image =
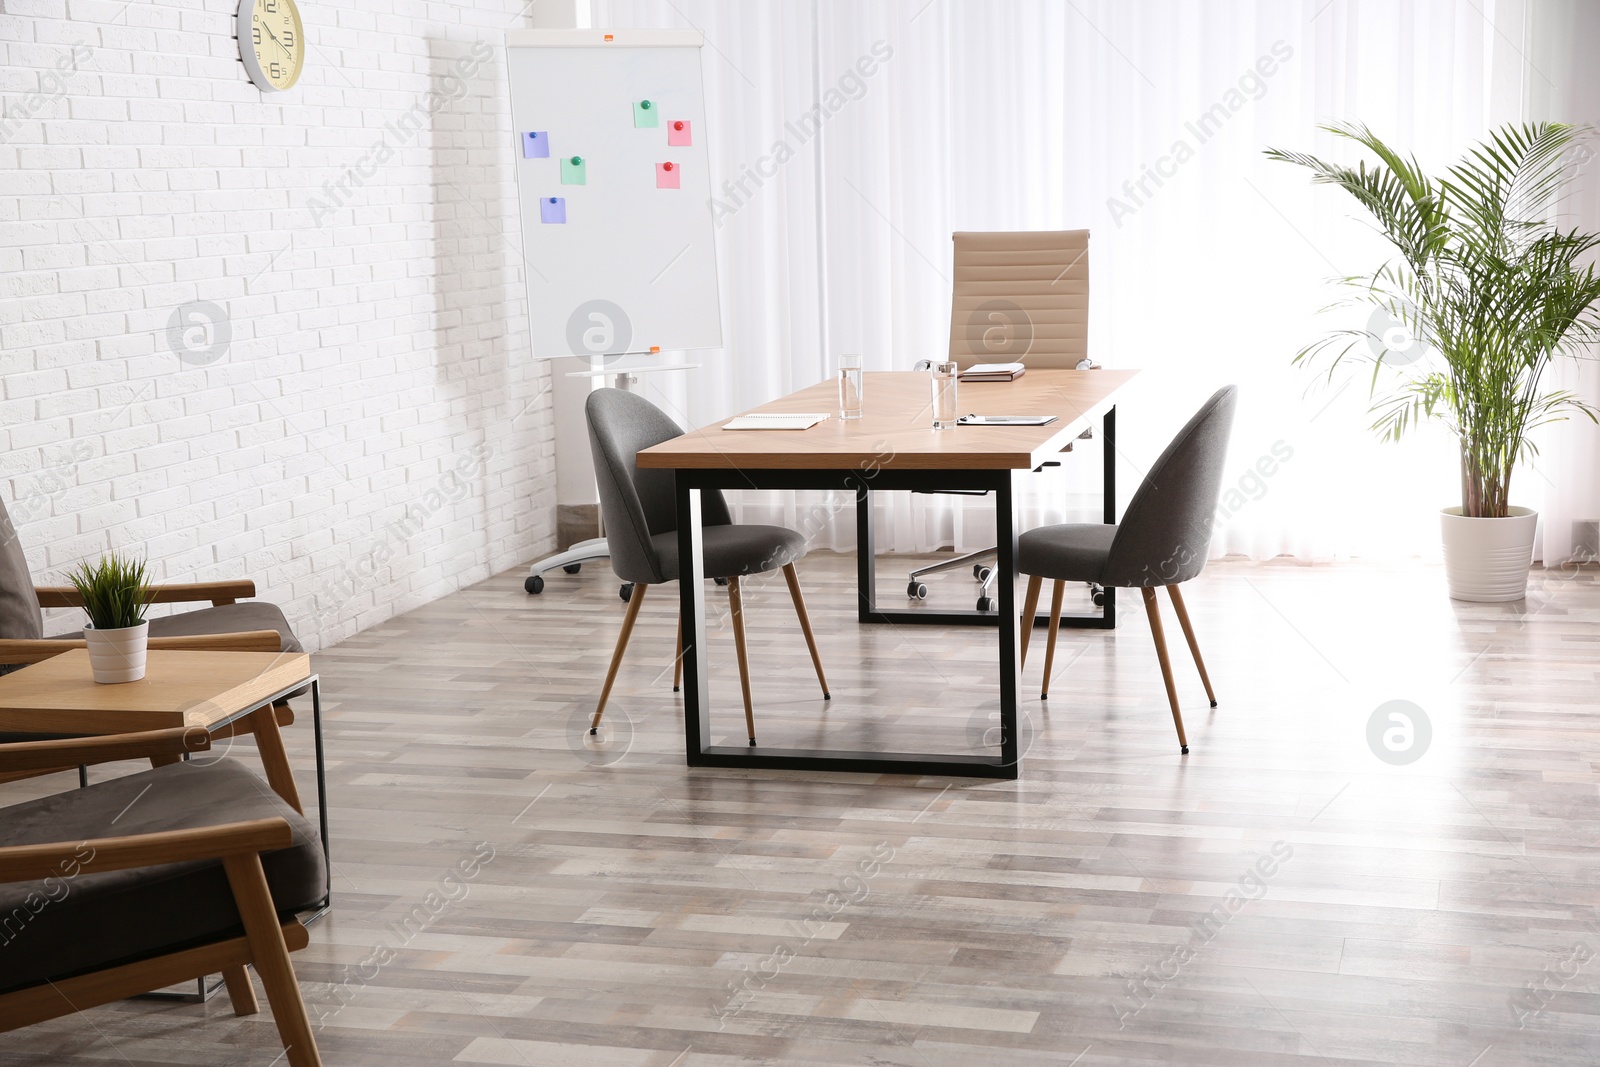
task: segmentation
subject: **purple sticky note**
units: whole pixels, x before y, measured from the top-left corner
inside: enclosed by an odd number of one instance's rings
[[[540,199],[542,224],[566,224],[566,199],[562,197],[548,197]]]
[[[523,133],[523,146],[524,158],[548,158],[550,154],[549,150],[548,133],[543,130]]]
[[[657,187],[661,189],[680,189],[680,169],[677,163],[667,162],[658,164],[656,168]]]
[[[668,146],[692,146],[692,135],[691,122],[687,120],[674,120],[668,123]]]

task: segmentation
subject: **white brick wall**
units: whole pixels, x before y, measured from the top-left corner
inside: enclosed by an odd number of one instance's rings
[[[501,33],[524,22],[525,0],[303,0],[308,67],[294,90],[264,95],[247,80],[233,37],[237,0],[0,0],[0,487],[40,582],[57,580],[66,566],[112,548],[147,553],[162,580],[253,577],[262,597],[280,603],[309,647],[323,646],[549,549],[554,541],[554,473],[548,367],[529,359]],[[218,359],[218,333],[190,314],[175,342],[168,330],[176,311],[197,301],[217,307],[232,338]]]

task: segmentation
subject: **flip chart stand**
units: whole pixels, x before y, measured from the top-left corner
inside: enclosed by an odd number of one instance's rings
[[[576,574],[583,563],[609,559],[610,555],[602,521],[601,536],[576,543],[566,550],[533,563],[523,585],[528,594],[539,594],[544,588],[544,574],[559,568],[570,574]],[[639,373],[645,373],[699,369],[700,363],[599,368],[567,372],[566,377],[612,378],[613,387],[629,392]],[[633,583],[623,583],[619,589],[619,595],[624,602],[630,599],[633,589]]]

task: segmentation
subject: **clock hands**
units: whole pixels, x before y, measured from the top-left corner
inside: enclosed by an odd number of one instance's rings
[[[293,60],[293,52],[283,44],[264,22],[260,22],[261,27],[284,54],[289,59]]]

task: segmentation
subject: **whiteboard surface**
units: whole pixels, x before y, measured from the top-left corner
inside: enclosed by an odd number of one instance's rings
[[[507,35],[507,58],[533,354],[537,357],[584,356],[595,362],[627,352],[721,347],[722,343],[701,65],[701,35],[695,31],[516,31]],[[548,133],[549,158],[524,158],[522,138],[529,130]],[[561,184],[561,161],[576,155],[584,160],[586,184]],[[541,197],[565,197],[565,224],[542,222]],[[692,146],[668,146],[669,125],[678,119],[690,122]],[[659,118],[657,127],[635,127],[634,104],[650,99]],[[680,189],[657,188],[657,166],[671,161],[679,175]]]

